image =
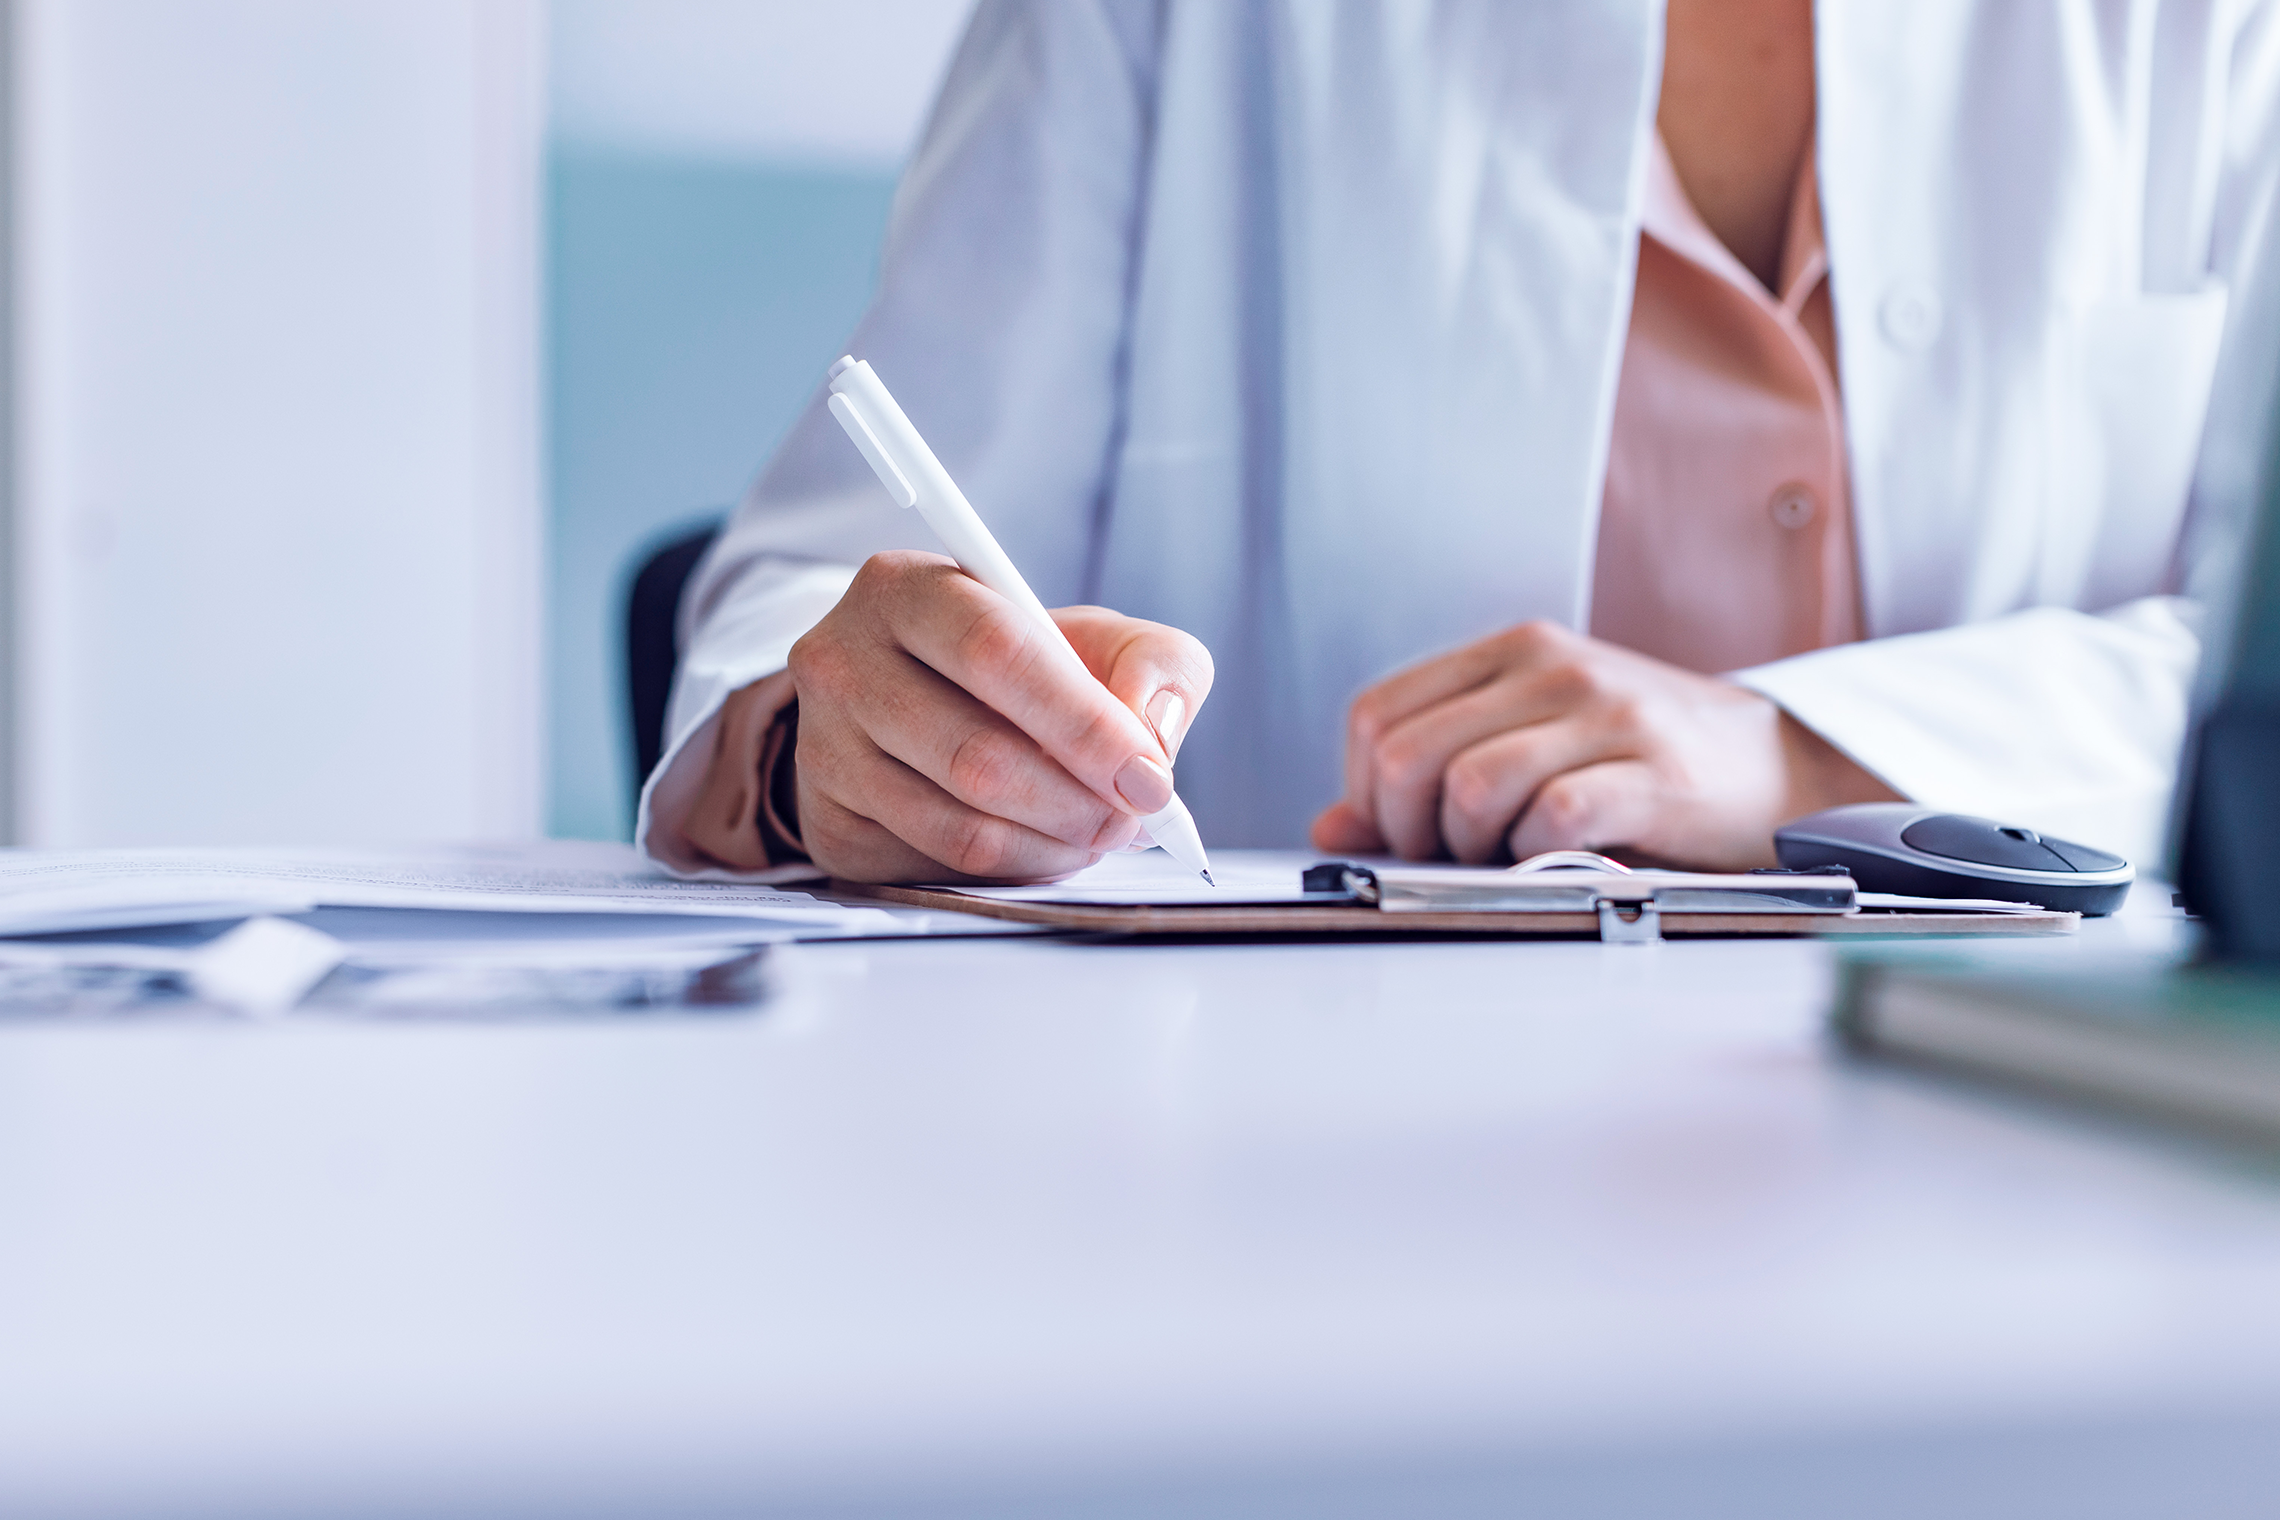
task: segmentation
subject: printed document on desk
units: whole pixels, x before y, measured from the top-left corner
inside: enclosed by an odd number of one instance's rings
[[[627,845],[544,840],[528,844],[370,851],[237,849],[0,850],[0,934],[25,935],[301,912],[320,907],[436,909],[514,912],[707,916],[766,921],[816,937],[909,932],[888,909],[829,902],[805,892],[747,880],[682,880],[666,874]]]

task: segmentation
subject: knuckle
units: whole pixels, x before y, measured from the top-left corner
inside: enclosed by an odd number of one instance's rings
[[[840,605],[859,616],[893,624],[934,587],[940,584],[946,565],[940,558],[909,550],[896,550],[876,552],[862,563]]]
[[[1498,638],[1497,643],[1504,658],[1511,663],[1526,664],[1539,660],[1547,646],[1546,623],[1540,619],[1510,627]]]
[[[1583,838],[1589,832],[1592,811],[1586,789],[1568,777],[1562,777],[1545,784],[1529,810],[1541,826],[1564,844]]]
[[[953,826],[949,837],[946,863],[962,874],[978,877],[994,877],[1006,875],[1013,860],[1015,846],[1010,827],[1002,820],[985,814],[967,813]]]
[[[1572,709],[1599,701],[1604,693],[1601,673],[1588,662],[1580,660],[1561,660],[1547,671],[1546,679],[1551,695],[1565,707]]]
[[[956,742],[949,757],[945,777],[953,794],[984,806],[1003,798],[1013,788],[1023,758],[1002,733],[986,725],[976,725]]]
[[[1119,713],[1096,708],[1071,738],[1071,752],[1081,760],[1105,764],[1112,772],[1133,750]]]
[[[858,831],[850,826],[849,817],[803,785],[801,799],[802,842],[813,862],[820,868],[834,875],[851,875],[861,866]]]
[[[1072,841],[1090,852],[1106,853],[1121,849],[1132,840],[1138,829],[1136,821],[1130,816],[1102,804],[1088,813],[1088,826],[1079,839]]]
[[[1446,806],[1459,818],[1478,821],[1495,806],[1499,777],[1489,763],[1466,756],[1460,756],[1449,765],[1443,779],[1443,794]]]
[[[1571,636],[1564,626],[1550,619],[1536,618],[1519,625],[1514,631],[1515,638],[1523,648],[1538,651],[1545,651],[1563,648],[1569,644]]]
[[[972,668],[1006,672],[1016,668],[1029,656],[1035,645],[1026,623],[1010,608],[991,606],[979,610],[960,635],[955,645],[958,656]]]
[[[916,550],[895,549],[879,551],[866,560],[864,569],[891,582],[902,582],[919,575],[931,576],[939,572],[945,562],[941,556]]]
[[[1644,734],[1651,725],[1647,705],[1635,692],[1608,693],[1602,697],[1602,707],[1607,722],[1618,734],[1628,737],[1636,737]]]
[[[787,664],[795,686],[803,692],[836,690],[844,682],[849,664],[848,654],[843,643],[819,625],[794,643],[789,653]]]
[[[873,554],[859,566],[850,588],[850,594],[860,600],[870,600],[890,591],[906,578],[908,567],[906,559],[895,551]]]
[[[1349,713],[1349,731],[1353,742],[1359,747],[1374,749],[1383,736],[1385,725],[1379,698],[1373,693],[1366,693],[1354,700]]]
[[[1434,757],[1422,749],[1416,741],[1398,734],[1380,744],[1377,755],[1379,772],[1390,784],[1403,789],[1415,787],[1434,779]]]

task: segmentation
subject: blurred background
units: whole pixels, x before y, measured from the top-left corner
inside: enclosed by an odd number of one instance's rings
[[[643,547],[735,502],[843,342],[868,296],[893,188],[972,0],[13,0],[7,19],[5,555],[12,594],[0,670],[0,831],[24,845],[339,843],[485,837],[627,838],[631,820],[618,623],[624,578]]]
[[[870,294],[893,187],[974,0],[552,0],[547,231],[551,497],[549,831],[563,837],[630,838],[632,777],[625,750],[615,606],[626,564],[644,543],[735,502],[844,344]]]

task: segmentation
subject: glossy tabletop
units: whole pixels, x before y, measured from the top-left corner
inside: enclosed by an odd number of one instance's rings
[[[552,1021],[0,1023],[0,1514],[153,1516],[642,1514],[1065,1515],[2269,1514],[2280,1495],[2280,1175],[2257,1158],[1845,1059],[1822,1033],[1834,959],[1812,943],[1113,944],[999,939],[794,946],[780,955],[777,996],[757,1012]],[[2163,938],[2150,917],[2004,953],[2061,963]]]

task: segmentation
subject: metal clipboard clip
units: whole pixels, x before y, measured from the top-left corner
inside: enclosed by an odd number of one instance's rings
[[[1857,909],[1856,883],[1842,871],[1701,873],[1633,868],[1586,850],[1541,854],[1508,868],[1368,865],[1333,861],[1306,870],[1302,883],[1309,893],[1336,893],[1384,912],[1585,913],[1595,915],[1603,943],[1658,944],[1665,915],[1848,914]]]

